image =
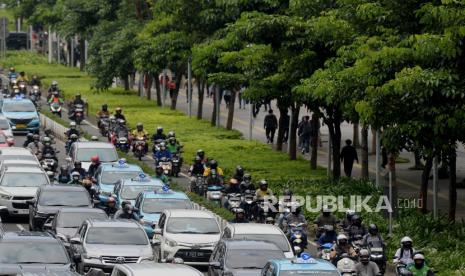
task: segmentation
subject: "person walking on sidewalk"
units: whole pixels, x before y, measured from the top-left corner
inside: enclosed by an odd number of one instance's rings
[[[264,121],[264,127],[266,132],[267,142],[268,143],[273,143],[274,139],[275,132],[278,126],[278,122],[276,117],[273,113],[273,110],[269,108],[268,115],[265,116]]]
[[[288,139],[289,130],[290,118],[290,117],[287,112],[280,117],[280,120],[282,120],[282,122],[281,124],[283,128],[283,143],[287,143]]]
[[[358,161],[356,162],[359,163],[358,157],[356,149],[352,146],[352,142],[350,139],[346,139],[346,146],[343,147],[340,155],[340,159],[344,162],[344,171],[347,177],[351,177],[353,166],[354,161]]]

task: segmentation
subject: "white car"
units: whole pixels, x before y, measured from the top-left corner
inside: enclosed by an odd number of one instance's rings
[[[116,150],[113,144],[106,142],[95,142],[87,141],[85,142],[76,142],[72,144],[69,154],[68,162],[70,162],[72,166],[75,161],[81,161],[82,167],[87,171],[91,163],[91,156],[99,156],[99,158],[101,163],[111,163],[116,162],[119,158]]]
[[[5,135],[5,136],[9,137],[13,137],[13,132],[11,128],[10,124],[8,120],[5,116],[0,116],[0,130],[2,130]]]
[[[282,230],[278,227],[274,225],[267,224],[249,223],[231,223],[226,226],[223,231],[222,239],[228,239],[241,240],[245,239],[254,240],[266,241],[274,243],[283,251],[286,258],[294,258],[294,254],[291,246],[286,236]]]
[[[5,167],[1,169],[0,186],[0,206],[4,206],[8,209],[3,209],[1,215],[3,218],[14,215],[29,215],[29,206],[26,201],[33,199],[36,195],[38,188],[43,185],[50,185],[49,179],[44,171],[40,168],[28,167]]]
[[[202,276],[203,274],[195,268],[185,265],[181,264],[161,263],[154,263],[150,264],[119,264],[115,266],[110,276],[148,276],[159,275],[182,276]]]
[[[33,160],[3,160],[5,161],[0,161],[0,170],[4,168],[5,167],[31,167],[43,169],[39,162],[37,162]]]
[[[29,149],[18,147],[10,147],[8,148],[4,148],[0,149],[0,161],[9,160],[27,160],[39,162],[37,158]]]
[[[192,265],[209,265],[209,260],[213,250],[221,235],[220,227],[216,218],[211,212],[199,210],[190,210],[173,209],[164,211],[160,218],[159,223],[154,231],[153,244],[158,244],[159,252],[156,252],[157,256],[160,261],[164,262],[168,259],[181,258],[185,264]]]

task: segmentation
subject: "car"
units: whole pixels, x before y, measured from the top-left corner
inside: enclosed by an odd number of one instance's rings
[[[292,260],[290,259],[270,259],[261,272],[260,276],[291,276],[295,275],[308,276],[318,275],[327,276],[340,276],[341,274],[334,265],[329,262],[325,260],[312,258],[308,253],[302,253],[300,257]]]
[[[6,136],[0,129],[0,148],[7,148],[13,146],[14,146],[15,140],[14,142],[14,137],[10,137]]]
[[[220,239],[221,231],[217,219],[211,212],[202,210],[191,210],[173,209],[164,211],[160,218],[159,223],[154,230],[153,244],[159,245],[156,254],[158,259],[164,262],[168,259],[177,258],[183,259],[185,264],[192,265],[198,265],[202,266],[209,265],[210,256],[216,244]]]
[[[11,128],[11,126],[8,119],[5,116],[1,115],[0,116],[0,129],[6,137],[11,137],[13,136],[13,132]]]
[[[0,161],[9,160],[26,160],[39,162],[37,158],[29,149],[18,147],[7,147],[9,148],[4,148],[0,149]]]
[[[123,201],[128,201],[134,206],[136,199],[140,192],[147,191],[147,190],[152,191],[161,190],[165,185],[161,180],[152,178],[141,172],[137,177],[129,179],[120,179],[114,187],[113,193],[116,198],[116,203],[117,207],[120,207]]]
[[[234,239],[243,240],[241,239],[260,240],[267,241],[275,243],[279,248],[281,248],[287,258],[294,258],[294,253],[287,237],[283,231],[278,227],[274,225],[267,224],[251,223],[230,223],[224,228],[222,238],[225,239]]]
[[[14,271],[18,271],[22,273],[42,271],[47,271],[51,273],[56,273],[56,275],[66,275],[67,272],[74,270],[74,262],[69,257],[66,250],[61,241],[56,239],[48,233],[42,232],[35,232],[22,231],[18,232],[6,232],[0,240],[0,266],[2,270],[2,276],[6,270]]]
[[[29,207],[26,201],[34,198],[40,186],[45,185],[49,185],[50,181],[46,173],[40,168],[7,166],[9,167],[3,167],[0,173],[0,205],[8,207],[0,215],[5,219],[10,216],[25,215],[29,215]]]
[[[259,276],[263,268],[267,263],[269,259],[283,258],[285,257],[283,252],[276,244],[265,241],[241,240],[221,240],[216,246],[210,259],[210,264],[208,272],[208,276],[237,275],[255,275]]]
[[[112,272],[111,276],[148,276],[159,275],[182,276],[199,276],[203,275],[201,272],[194,268],[186,265],[181,264],[161,263],[155,263],[151,264],[116,264]]]
[[[93,203],[88,192],[84,187],[77,185],[55,185],[41,186],[38,190],[35,198],[26,202],[29,204],[29,228],[33,231],[42,229],[47,220],[51,221],[58,211],[63,208],[74,207],[85,207],[92,208]]]
[[[44,229],[49,231],[53,233],[56,237],[62,240],[66,247],[69,247],[69,239],[75,236],[79,228],[85,220],[93,218],[98,219],[107,219],[108,217],[104,211],[100,209],[94,208],[71,208],[66,208],[60,209],[52,220],[44,225]]]
[[[40,127],[40,123],[39,116],[37,112],[36,108],[32,101],[28,99],[4,99],[2,109],[2,113],[4,117],[8,120],[11,127],[13,133],[28,133],[30,132],[39,133]]]
[[[117,219],[105,219],[107,220],[88,219],[80,227],[76,236],[70,239],[71,247],[71,252],[75,255],[80,255],[80,262],[77,263],[78,272],[82,274],[87,272],[92,268],[98,268],[107,273],[112,271],[113,267],[117,264],[130,263],[153,263],[154,259],[153,249],[150,242],[141,225],[133,220]]]
[[[144,224],[144,228],[149,238],[153,238],[153,226],[157,224],[162,213],[166,209],[193,209],[193,204],[185,193],[170,190],[168,191],[159,190],[155,191],[146,191],[139,193],[134,205],[138,211],[139,216],[143,218]]]
[[[84,142],[77,142],[73,143],[70,149],[69,154],[68,160],[72,165],[76,161],[82,161],[82,167],[87,171],[91,163],[91,156],[99,156],[100,161],[102,164],[107,163],[112,163],[118,161],[118,155],[115,148],[113,144],[106,142],[86,141]]]
[[[33,160],[19,160],[15,159],[17,160],[8,160],[0,161],[0,170],[4,168],[5,167],[21,167],[30,168],[30,167],[42,169],[42,167],[39,162],[37,162]]]
[[[100,202],[97,207],[100,208],[105,208],[108,198],[113,194],[115,186],[120,179],[129,179],[137,177],[144,172],[143,171],[140,166],[126,163],[126,160],[119,160],[118,162],[108,163],[101,164],[97,170],[94,177],[96,179],[99,197]]]

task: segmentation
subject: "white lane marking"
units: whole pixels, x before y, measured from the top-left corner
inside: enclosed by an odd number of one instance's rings
[[[20,231],[24,231],[26,229],[20,224],[16,224],[16,225]]]
[[[87,123],[85,124],[97,130],[98,130],[100,129],[96,126],[92,124],[88,121],[87,120],[83,120],[84,123]]]

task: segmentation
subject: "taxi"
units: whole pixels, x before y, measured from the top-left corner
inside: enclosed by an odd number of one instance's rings
[[[138,176],[130,179],[121,179],[115,184],[113,194],[115,198],[116,202],[116,207],[120,208],[123,201],[129,201],[133,207],[136,199],[140,192],[147,191],[155,191],[163,188],[165,184],[161,180],[152,178],[144,173],[140,173]]]
[[[263,276],[291,276],[295,275],[304,276],[340,276],[341,274],[334,265],[329,262],[325,260],[312,258],[309,254],[304,252],[298,258],[292,259],[270,259],[263,269],[260,275]]]
[[[120,159],[119,161],[111,163],[102,163],[97,170],[94,176],[97,182],[98,193],[100,202],[96,207],[104,209],[107,205],[108,198],[114,193],[115,186],[119,181],[121,179],[129,179],[138,177],[144,171],[137,165],[128,164],[124,159]]]
[[[165,186],[165,188],[160,190],[148,191],[141,192],[138,196],[135,202],[135,206],[138,210],[140,216],[143,217],[144,224],[144,228],[149,238],[153,238],[153,225],[157,224],[162,213],[166,209],[193,209],[193,204],[185,193],[176,191],[170,190]]]
[[[1,112],[8,121],[12,129],[13,133],[26,133],[30,132],[39,133],[40,127],[40,120],[35,106],[31,100],[27,99],[17,98],[11,99],[5,99],[1,108]]]

